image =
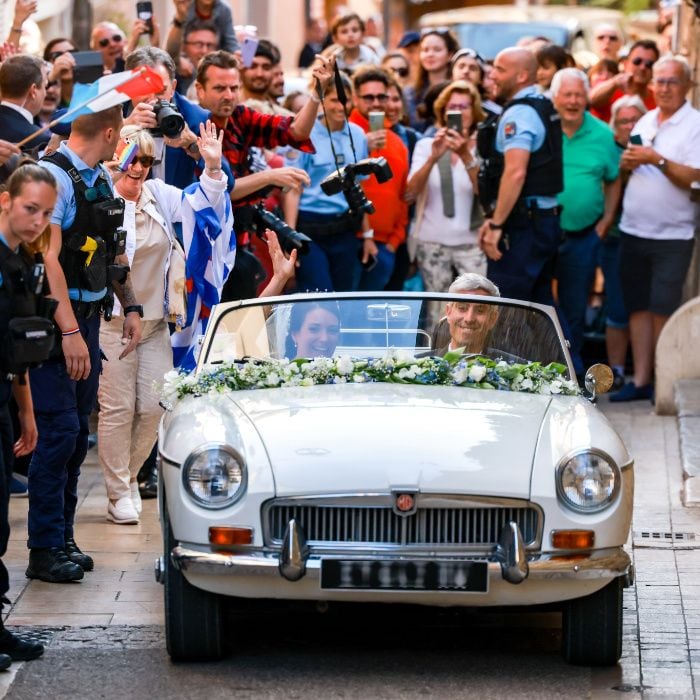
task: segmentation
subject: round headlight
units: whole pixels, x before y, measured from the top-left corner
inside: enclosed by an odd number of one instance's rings
[[[588,450],[566,458],[559,466],[557,472],[557,489],[560,499],[571,509],[580,512],[590,513],[602,510],[609,506],[615,498],[620,487],[620,475],[618,467],[610,457],[601,451]]]
[[[185,490],[198,504],[208,508],[221,508],[231,505],[243,495],[247,480],[247,468],[241,455],[231,447],[223,445],[204,445],[190,454],[182,468],[182,477]]]

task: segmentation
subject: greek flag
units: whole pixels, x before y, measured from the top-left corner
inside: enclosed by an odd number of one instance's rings
[[[186,370],[194,369],[212,308],[219,302],[223,286],[234,264],[236,240],[233,230],[233,214],[228,194],[225,190],[219,194],[215,203],[211,203],[198,183],[194,183],[183,190],[182,205],[182,220],[183,242],[186,258],[187,317],[185,329],[171,336],[174,365]]]

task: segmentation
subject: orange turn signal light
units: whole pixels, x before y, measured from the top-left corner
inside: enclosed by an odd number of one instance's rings
[[[221,546],[248,545],[253,543],[253,528],[219,526],[209,527],[209,542],[214,545]]]
[[[590,549],[594,546],[595,540],[595,535],[594,531],[586,530],[554,530],[551,534],[552,546],[555,548],[571,550],[584,549]]]

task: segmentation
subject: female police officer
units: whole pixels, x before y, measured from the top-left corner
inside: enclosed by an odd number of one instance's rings
[[[52,346],[53,332],[50,318],[41,317],[43,295],[46,290],[43,280],[43,265],[33,263],[26,246],[37,240],[46,229],[57,195],[55,178],[46,170],[34,164],[24,164],[17,168],[7,181],[6,188],[0,195],[0,556],[5,554],[9,537],[8,502],[13,457],[27,454],[33,450],[38,439],[26,369],[33,364],[46,359]],[[40,643],[23,639],[6,630],[0,621],[0,668],[6,668],[10,660],[26,660],[38,658],[44,650]],[[12,393],[18,405],[21,436],[14,443],[8,405]],[[0,607],[9,602],[5,596],[9,589],[8,571],[0,559]]]

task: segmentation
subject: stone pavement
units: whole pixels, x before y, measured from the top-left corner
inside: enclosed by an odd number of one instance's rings
[[[634,587],[625,591],[623,658],[617,668],[592,671],[592,697],[666,697],[693,698],[700,674],[700,508],[684,508],[681,502],[683,483],[676,417],[654,415],[650,403],[611,404],[603,397],[601,407],[621,433],[635,459],[636,486],[634,521],[629,543],[638,576]],[[11,499],[12,535],[6,559],[11,578],[11,607],[5,623],[44,638],[52,648],[125,649],[163,647],[162,588],[153,579],[153,561],[162,549],[155,500],[146,501],[140,526],[117,526],[105,521],[106,497],[94,450],[90,451],[82,476],[76,540],[95,560],[95,569],[79,584],[58,585],[26,580],[26,499]],[[11,671],[0,675],[0,697],[4,696],[21,664],[13,664]],[[570,697],[577,697],[574,684]],[[572,680],[579,671],[571,669]]]

